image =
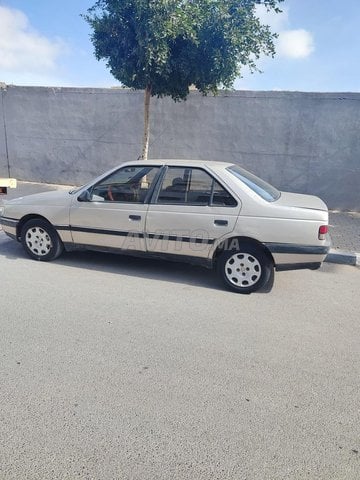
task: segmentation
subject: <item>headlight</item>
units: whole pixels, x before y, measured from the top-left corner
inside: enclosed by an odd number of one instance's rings
[[[5,208],[2,206],[0,206],[0,217],[3,215]]]

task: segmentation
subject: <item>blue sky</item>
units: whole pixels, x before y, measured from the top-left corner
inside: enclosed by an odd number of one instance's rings
[[[269,15],[259,9],[259,16],[279,34],[277,49],[278,53],[275,59],[261,58],[259,66],[264,73],[251,75],[245,70],[242,79],[236,81],[235,87],[239,89],[318,91],[360,91],[360,68],[359,57],[360,35],[360,0],[349,0],[342,2],[335,0],[286,0],[282,5],[283,13],[279,15]],[[117,81],[108,73],[104,63],[97,61],[93,55],[93,49],[89,37],[90,29],[80,16],[96,1],[94,0],[0,0],[0,82],[21,85],[78,86],[107,87],[119,85]]]

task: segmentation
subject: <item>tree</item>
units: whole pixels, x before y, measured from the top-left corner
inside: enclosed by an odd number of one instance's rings
[[[257,70],[256,63],[261,54],[274,56],[274,39],[276,35],[271,32],[268,26],[262,24],[256,14],[256,6],[263,5],[270,11],[280,12],[278,5],[284,0],[98,0],[84,17],[92,28],[91,39],[95,49],[95,55],[98,60],[104,59],[113,76],[126,87],[144,90],[144,138],[141,158],[147,159],[149,144],[149,110],[151,96],[170,96],[176,101],[185,100],[189,93],[189,87],[193,85],[203,94],[216,93],[220,87],[231,88],[235,80],[240,74],[241,66],[248,66],[252,72]]]

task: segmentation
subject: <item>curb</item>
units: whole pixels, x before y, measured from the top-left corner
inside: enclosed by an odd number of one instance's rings
[[[342,264],[356,266],[360,267],[360,253],[353,253],[341,250],[331,249],[325,260],[325,262],[338,264]]]

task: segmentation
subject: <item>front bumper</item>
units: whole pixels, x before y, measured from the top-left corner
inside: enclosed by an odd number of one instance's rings
[[[17,239],[17,226],[19,222],[18,220],[2,216],[0,218],[0,227],[1,225],[3,231],[10,237],[14,239]]]

